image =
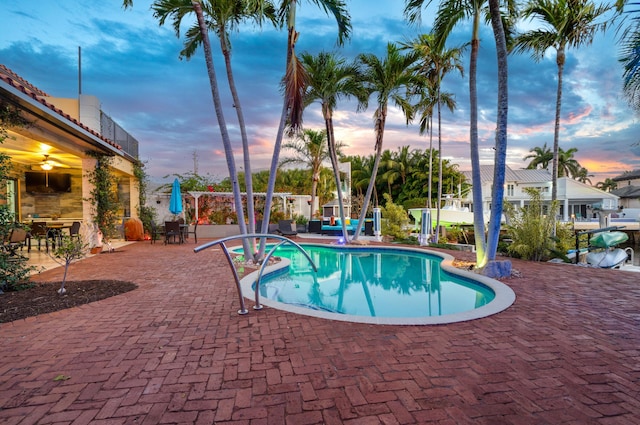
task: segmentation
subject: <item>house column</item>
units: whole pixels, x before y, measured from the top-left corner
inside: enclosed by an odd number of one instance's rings
[[[88,157],[82,159],[82,217],[84,222],[87,223],[93,222],[96,214],[95,208],[91,200],[92,198],[91,192],[93,191],[94,185],[89,180],[89,174],[96,168],[97,159]]]
[[[568,211],[569,209],[569,200],[568,198],[564,200],[563,219],[564,222],[567,222],[569,219]]]

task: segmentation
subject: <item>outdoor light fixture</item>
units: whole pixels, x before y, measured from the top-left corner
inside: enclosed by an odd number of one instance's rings
[[[50,156],[45,154],[44,156],[44,160],[43,162],[40,166],[43,170],[48,171],[52,170],[53,169],[53,165],[51,161],[49,161],[48,157]]]

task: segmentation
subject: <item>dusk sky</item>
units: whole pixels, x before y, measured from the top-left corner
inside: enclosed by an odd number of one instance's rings
[[[0,32],[0,62],[53,97],[78,97],[78,46],[82,47],[82,93],[98,96],[103,110],[140,142],[140,159],[147,164],[147,173],[155,180],[169,174],[193,171],[196,152],[198,174],[209,174],[219,179],[227,177],[226,164],[213,106],[202,50],[190,62],[177,58],[182,45],[170,26],[160,27],[149,9],[150,0],[134,0],[134,9],[124,10],[120,0],[98,2],[85,0],[40,0],[33,2],[2,2],[0,19],[12,29]],[[560,145],[563,149],[578,148],[575,158],[593,174],[592,184],[640,167],[640,134],[637,117],[621,96],[621,67],[617,59],[618,49],[614,31],[596,36],[593,45],[568,52],[565,70]],[[248,127],[253,171],[267,169],[270,163],[282,102],[279,85],[284,69],[287,32],[247,25],[231,35],[234,71]],[[348,0],[353,26],[352,38],[340,49],[336,44],[336,23],[311,3],[301,0],[296,27],[300,33],[297,52],[336,51],[350,60],[360,53],[373,53],[382,57],[388,42],[405,41],[431,29],[432,13],[424,11],[422,26],[411,26],[403,20],[403,0]],[[509,94],[508,165],[515,169],[527,166],[523,160],[531,148],[546,144],[552,148],[557,74],[554,51],[537,64],[527,55],[512,55],[509,60]],[[443,156],[463,170],[469,170],[469,119],[467,71],[468,53],[463,56],[465,78],[451,74],[444,81],[443,90],[456,94],[457,108],[453,113],[443,112]],[[496,66],[494,40],[489,26],[482,29],[478,75],[481,163],[492,164],[493,158],[496,100]],[[373,97],[368,110],[358,113],[353,102],[339,103],[334,119],[337,139],[346,145],[345,154],[369,155],[374,153],[373,113],[376,101]],[[390,109],[383,146],[393,151],[404,145],[423,150],[429,147],[428,137],[419,135],[417,123],[406,125],[398,110]],[[218,78],[239,169],[242,165],[241,147],[217,39],[212,36]],[[323,129],[319,105],[312,105],[304,112],[305,128]],[[456,27],[449,48],[470,41],[470,22]]]

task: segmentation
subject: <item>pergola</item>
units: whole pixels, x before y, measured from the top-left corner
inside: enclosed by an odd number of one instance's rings
[[[233,198],[234,194],[231,192],[223,192],[201,191],[189,191],[188,194],[194,197],[195,201],[195,220],[197,221],[199,217],[198,208],[198,201],[199,197],[204,196],[217,196],[228,197]],[[286,209],[286,198],[292,194],[289,192],[275,192],[272,196],[282,199],[283,205]],[[254,192],[253,195],[255,197],[262,197],[266,198],[267,194],[264,192]],[[241,195],[243,196],[247,196],[246,192],[242,192]]]

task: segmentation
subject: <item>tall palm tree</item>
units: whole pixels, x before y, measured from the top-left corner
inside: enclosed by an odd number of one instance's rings
[[[485,230],[483,208],[483,202],[479,155],[478,124],[477,66],[480,43],[479,33],[482,16],[489,17],[489,12],[486,7],[487,0],[443,0],[439,5],[434,25],[433,32],[443,44],[455,26],[466,19],[471,19],[472,23],[471,46],[469,69],[470,131],[470,156],[472,180],[472,194],[474,209],[474,229],[477,263],[483,262],[486,255]],[[420,22],[422,7],[430,4],[432,0],[405,0],[405,16],[412,22]],[[505,0],[506,8],[510,15],[514,13],[515,7],[515,0]]]
[[[283,145],[283,148],[293,151],[293,156],[285,158],[281,161],[281,165],[292,164],[300,164],[308,166],[312,175],[311,200],[311,207],[309,220],[313,219],[315,201],[317,193],[317,189],[323,162],[330,157],[327,145],[325,144],[326,136],[326,130],[319,131],[311,129],[304,129],[301,133],[297,133],[294,139]]]
[[[456,71],[463,75],[464,71],[460,57],[465,47],[459,47],[447,49],[444,46],[433,33],[431,34],[422,34],[415,40],[408,44],[415,54],[420,58],[416,70],[418,74],[431,84],[428,85],[435,91],[435,97],[438,120],[438,149],[440,153],[439,158],[442,162],[441,106],[442,104],[441,91],[441,87],[443,79],[449,72]],[[437,205],[435,242],[438,242],[440,230],[440,200],[442,197],[442,165],[440,162],[439,171],[438,200]],[[455,102],[447,104],[448,106],[455,107]]]
[[[552,171],[552,202],[557,199],[558,157],[564,68],[567,48],[575,48],[591,44],[596,33],[607,29],[607,22],[603,16],[614,6],[608,5],[598,5],[590,0],[532,0],[524,9],[522,13],[525,18],[535,18],[543,23],[543,27],[523,33],[516,38],[514,50],[518,52],[531,51],[533,60],[540,61],[549,50],[555,50],[558,76],[556,99]]]
[[[486,254],[477,266],[483,268],[495,262],[500,234],[506,172],[508,97],[507,33],[511,29],[505,29],[501,12],[500,0],[489,0],[491,23],[495,39],[497,58],[498,80],[498,94],[494,159],[494,171],[492,197],[492,205],[488,229]],[[487,274],[494,277],[503,277],[503,270],[495,268],[489,270]]]
[[[302,65],[296,56],[295,49],[299,34],[296,30],[296,16],[297,4],[302,0],[281,0],[279,11],[279,16],[282,22],[286,24],[288,35],[284,82],[284,93],[281,117],[275,142],[271,165],[265,205],[265,217],[262,230],[265,234],[268,230],[268,219],[274,191],[281,147],[287,122],[294,132],[302,126],[303,96],[306,84],[306,76]],[[342,44],[350,35],[351,29],[350,17],[346,8],[345,0],[309,0],[310,2],[323,9],[325,13],[333,15],[338,25],[338,43]],[[264,252],[265,245],[261,244],[260,255]]]
[[[231,64],[231,48],[229,32],[237,29],[240,24],[249,18],[260,25],[265,18],[275,23],[275,8],[270,0],[251,1],[247,0],[218,0],[214,1],[201,2],[201,6],[208,28],[217,35],[224,58],[228,83],[237,117],[242,141],[245,189],[247,194],[248,233],[255,233],[255,223],[253,219],[255,216],[252,179],[249,145],[243,111],[237,90]],[[156,0],[151,7],[154,12],[154,17],[159,20],[160,25],[164,25],[166,19],[172,18],[173,26],[177,36],[180,37],[180,29],[184,16],[194,11],[191,0]],[[180,53],[181,57],[189,59],[194,55],[197,49],[203,42],[203,33],[197,24],[189,28],[186,32],[184,48]],[[237,220],[244,222],[244,214]]]
[[[357,64],[347,64],[345,60],[332,53],[322,52],[315,56],[304,52],[301,57],[307,77],[307,85],[304,95],[304,104],[308,105],[316,101],[320,103],[322,114],[325,122],[328,151],[331,161],[337,190],[340,220],[345,240],[347,239],[346,223],[344,209],[344,197],[341,186],[337,150],[337,144],[335,140],[333,114],[339,99],[354,97],[358,99],[359,105],[364,105],[367,100],[367,93],[362,84]]]
[[[374,127],[376,140],[375,145],[375,157],[370,182],[363,202],[363,206],[352,241],[357,240],[363,225],[366,213],[376,179],[383,146],[384,132],[386,123],[389,100],[401,109],[408,123],[413,117],[413,108],[407,95],[416,91],[415,87],[419,86],[422,81],[411,71],[416,58],[412,54],[404,55],[396,45],[388,42],[386,56],[381,59],[372,54],[361,54],[357,57],[363,68],[363,80],[370,94],[377,93],[377,107],[374,113]]]

